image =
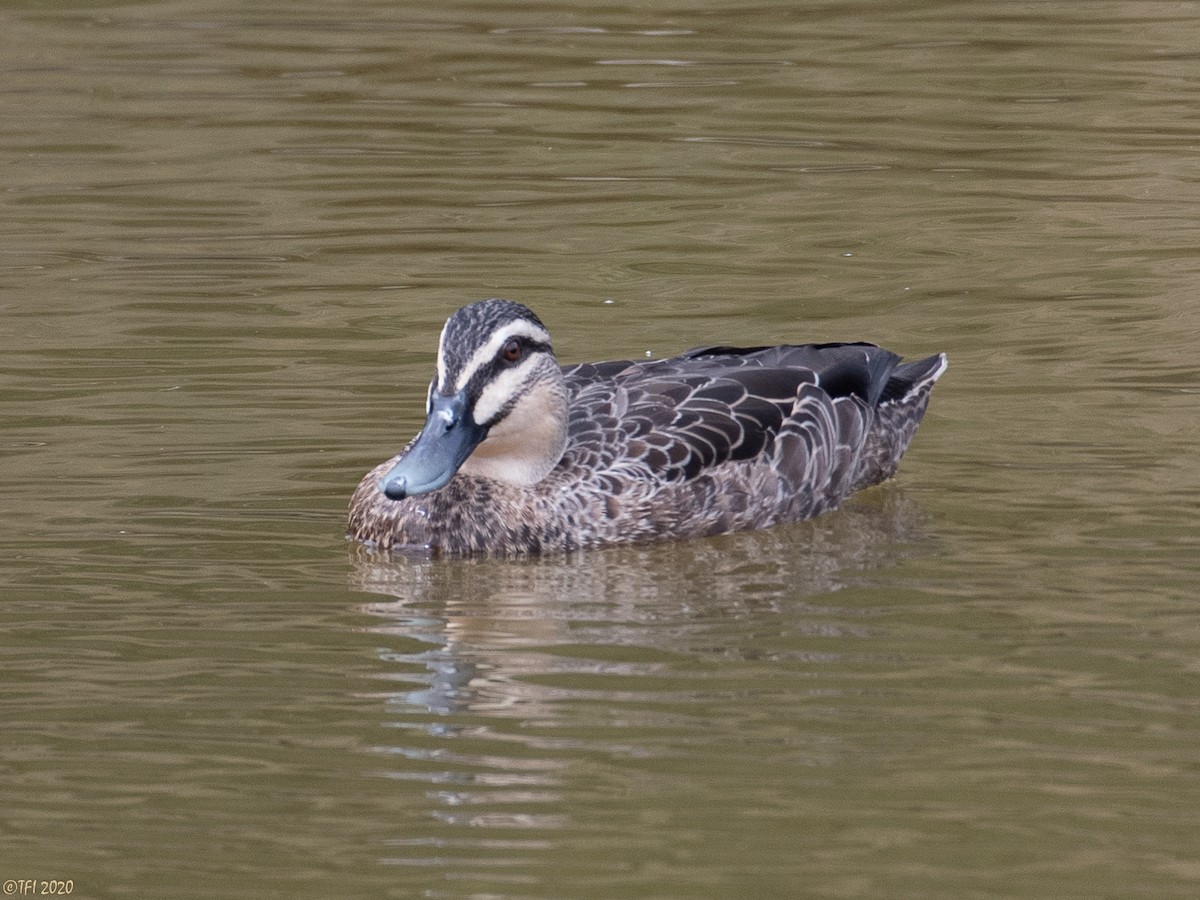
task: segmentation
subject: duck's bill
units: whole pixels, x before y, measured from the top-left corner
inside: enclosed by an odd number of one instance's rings
[[[379,488],[389,499],[396,500],[437,490],[449,482],[474,449],[487,435],[487,429],[477,425],[467,405],[465,395],[461,393],[448,397],[435,394],[431,398],[429,414],[421,432],[396,464],[379,482]]]

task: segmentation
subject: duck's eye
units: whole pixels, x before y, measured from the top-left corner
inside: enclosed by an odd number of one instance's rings
[[[515,339],[509,339],[503,346],[501,352],[501,358],[508,363],[517,363],[522,357],[522,349],[520,343]]]

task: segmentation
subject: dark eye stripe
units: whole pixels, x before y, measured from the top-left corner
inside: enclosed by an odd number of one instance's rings
[[[503,357],[503,348],[500,348],[495,359],[476,370],[466,388],[466,393],[473,403],[481,394],[486,384],[492,380],[501,372],[508,370],[513,364],[506,362]],[[525,364],[530,357],[539,353],[553,353],[549,343],[532,340],[524,337],[517,338],[522,348],[522,358],[515,365]],[[510,411],[512,403],[505,405],[500,415],[495,418],[496,422]]]
[[[506,360],[504,354],[504,347],[501,347],[496,356],[490,363],[481,367],[472,378],[470,385],[471,389],[477,388],[482,389],[482,385],[497,373],[514,364]],[[534,341],[523,336],[515,339],[521,350],[521,357],[516,363],[523,362],[532,355],[541,352],[551,352],[551,347],[548,343]]]

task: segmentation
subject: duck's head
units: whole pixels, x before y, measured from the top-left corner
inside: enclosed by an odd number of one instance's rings
[[[492,298],[463,307],[451,316],[440,335],[436,374],[428,390],[426,424],[399,460],[379,482],[379,490],[392,500],[431,492],[443,486],[459,471],[526,487],[539,481],[559,462],[566,445],[567,394],[563,376],[552,350],[549,333],[536,314],[522,304]]]

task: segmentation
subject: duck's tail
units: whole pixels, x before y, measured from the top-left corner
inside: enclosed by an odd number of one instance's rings
[[[926,410],[933,385],[948,367],[948,358],[942,353],[918,361],[897,366],[890,374],[875,410],[875,418],[860,456],[854,491],[881,482],[894,475],[901,458],[909,445]]]

